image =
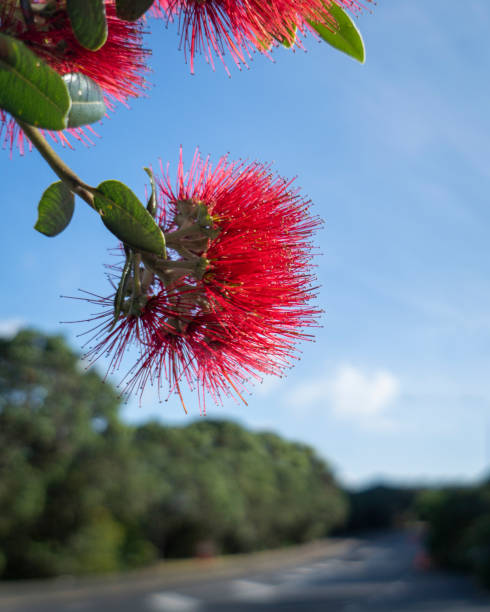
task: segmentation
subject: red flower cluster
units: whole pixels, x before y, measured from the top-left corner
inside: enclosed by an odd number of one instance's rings
[[[334,31],[336,23],[330,11],[333,4],[355,12],[361,9],[361,3],[355,0],[168,0],[157,0],[153,13],[157,16],[172,20],[178,20],[182,46],[190,61],[191,72],[194,72],[194,55],[201,51],[213,66],[213,54],[216,54],[225,64],[224,55],[227,49],[237,66],[247,65],[247,59],[255,49],[266,54],[273,45],[285,43],[289,46],[302,43],[297,35],[311,29],[308,21],[320,22]]]
[[[162,385],[169,380],[170,390],[179,392],[183,380],[198,390],[201,409],[205,406],[204,398],[207,393],[216,401],[234,393],[241,397],[247,381],[265,374],[281,375],[292,362],[298,341],[309,336],[303,330],[314,325],[320,311],[310,303],[315,296],[311,266],[311,235],[321,222],[309,213],[309,202],[301,198],[288,182],[272,174],[269,166],[256,163],[232,163],[222,157],[214,169],[196,153],[190,172],[185,176],[180,158],[177,184],[174,189],[167,173],[159,182],[160,197],[159,222],[166,235],[169,259],[159,260],[143,254],[142,293],[129,298],[113,328],[113,298],[88,297],[88,301],[104,306],[88,355],[94,360],[103,354],[111,354],[110,370],[117,369],[128,346],[136,343],[142,355],[126,377],[127,391],[142,390],[147,383]]]
[[[146,70],[145,61],[149,52],[142,47],[142,30],[141,25],[117,19],[114,3],[110,0],[106,1],[108,36],[106,43],[96,52],[85,49],[76,40],[66,11],[63,7],[64,3],[58,0],[59,9],[45,17],[36,14],[33,23],[27,24],[19,8],[7,0],[0,8],[0,32],[14,36],[22,42],[60,74],[80,72],[94,80],[103,89],[106,106],[112,110],[115,102],[127,103],[128,98],[138,96],[146,85],[144,75]],[[4,131],[4,144],[8,144],[11,149],[17,143],[22,153],[24,138],[13,119],[0,109],[0,134]],[[81,128],[67,130],[80,141],[86,138]],[[52,133],[53,139],[69,145],[64,132]]]

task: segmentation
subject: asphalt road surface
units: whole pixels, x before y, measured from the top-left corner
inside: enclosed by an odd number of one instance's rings
[[[300,553],[293,551],[270,557],[252,556],[244,558],[236,565],[215,566],[212,561],[195,572],[190,565],[168,572],[164,567],[156,572],[133,574],[89,581],[55,582],[48,584],[19,583],[0,586],[0,610],[8,612],[187,612],[350,612],[376,611],[405,612],[490,612],[490,593],[480,589],[470,578],[445,573],[429,567],[416,537],[411,532],[390,532],[357,539],[328,542]]]

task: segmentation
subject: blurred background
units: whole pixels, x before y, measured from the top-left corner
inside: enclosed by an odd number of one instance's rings
[[[83,179],[94,185],[107,178],[122,179],[142,198],[147,180],[142,166],[167,167],[175,174],[181,144],[187,166],[197,146],[215,162],[219,156],[273,162],[276,172],[295,181],[327,224],[318,236],[319,305],[326,310],[314,343],[303,344],[301,359],[285,379],[266,379],[252,389],[247,406],[230,401],[218,406],[207,404],[207,416],[200,415],[197,398],[186,394],[187,417],[178,398],[149,387],[143,396],[120,402],[117,387],[132,359],[103,385],[104,360],[87,372],[81,359],[86,323],[59,324],[89,319],[94,308],[83,300],[60,299],[59,295],[80,296],[78,288],[106,296],[112,292],[103,271],[115,242],[90,209],[80,201],[71,226],[55,240],[34,232],[38,198],[54,176],[36,153],[2,152],[2,295],[0,313],[0,575],[5,581],[114,572],[151,565],[157,560],[242,553],[302,543],[331,535],[342,541],[372,529],[392,529],[411,524],[413,540],[370,541],[371,550],[406,551],[407,567],[467,570],[484,584],[490,582],[490,353],[488,207],[490,147],[489,143],[488,84],[490,7],[480,0],[458,3],[397,0],[378,4],[357,19],[368,50],[364,67],[309,37],[304,51],[275,50],[272,61],[258,55],[240,72],[229,59],[230,79],[218,61],[215,72],[201,57],[192,76],[180,50],[176,25],[149,21],[146,43],[151,50],[148,96],[119,109],[96,128],[95,147],[58,150]]]

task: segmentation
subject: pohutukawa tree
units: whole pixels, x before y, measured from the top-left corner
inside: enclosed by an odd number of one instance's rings
[[[296,193],[290,183],[272,174],[270,168],[257,163],[231,163],[223,157],[214,169],[197,154],[188,173],[184,173],[182,158],[179,163],[177,183],[173,187],[168,174],[157,180],[157,204],[155,218],[166,239],[166,257],[126,247],[117,290],[109,297],[88,296],[88,301],[102,305],[94,335],[95,343],[88,353],[95,359],[101,354],[112,354],[112,367],[117,369],[126,347],[136,342],[141,356],[128,375],[127,389],[143,388],[148,381],[167,382],[180,393],[181,381],[186,381],[191,388],[197,386],[203,408],[206,391],[216,400],[234,391],[239,397],[247,379],[260,373],[280,375],[291,363],[298,340],[307,336],[302,330],[313,325],[319,312],[311,303],[314,293],[310,262],[310,238],[320,221],[309,214],[309,204]]]
[[[169,21],[178,20],[182,45],[190,61],[191,71],[194,71],[194,55],[202,51],[212,65],[214,54],[225,64],[226,53],[230,54],[237,66],[247,65],[247,58],[251,58],[253,51],[269,54],[272,47],[280,44],[286,47],[301,46],[301,36],[310,31],[321,36],[335,46],[349,52],[358,59],[363,60],[362,42],[350,19],[342,9],[347,8],[355,12],[361,9],[361,4],[354,0],[270,0],[266,2],[262,0],[157,0],[152,10],[155,15]]]
[[[1,44],[7,54],[8,45],[15,45],[14,40],[22,42],[25,49],[35,54],[30,58],[38,69],[36,58],[41,59],[62,77],[71,98],[71,105],[67,119],[68,131],[50,132],[52,138],[68,144],[67,132],[79,140],[85,137],[83,127],[103,116],[108,108],[112,110],[116,101],[124,103],[130,98],[138,96],[145,87],[146,58],[149,54],[142,46],[142,24],[125,21],[117,18],[115,5],[106,2],[106,24],[107,32],[105,42],[96,52],[80,43],[76,37],[64,2],[42,2],[23,3],[4,1],[0,6],[0,22]],[[23,133],[14,118],[9,117],[0,108],[0,129],[3,133],[3,140],[8,142],[10,149],[17,144],[22,152],[24,148]],[[22,50],[19,46],[9,51],[18,55],[18,64],[22,62]],[[11,70],[20,69],[14,65]]]
[[[193,72],[195,55],[201,52],[212,65],[216,56],[225,64],[228,57],[240,68],[256,52],[269,55],[275,46],[299,47],[308,32],[363,63],[364,43],[347,10],[356,14],[363,6],[354,0],[111,0],[0,0],[0,135],[9,150],[35,147],[60,179],[45,190],[39,203],[36,230],[48,236],[56,236],[67,226],[73,216],[75,195],[85,201],[120,242],[121,263],[111,270],[112,293],[106,297],[87,293],[82,298],[101,307],[93,319],[87,355],[93,362],[103,354],[110,356],[109,371],[118,370],[128,347],[137,346],[138,357],[123,379],[126,392],[141,392],[148,382],[180,395],[183,384],[198,391],[200,407],[204,411],[206,395],[217,401],[229,395],[241,397],[249,382],[265,374],[282,375],[296,357],[298,341],[309,338],[321,312],[314,302],[316,290],[312,266],[312,235],[321,222],[292,184],[259,162],[233,162],[224,157],[214,166],[197,153],[187,173],[180,156],[175,184],[166,171],[158,178],[147,168],[152,193],[145,206],[124,183],[108,179],[95,187],[82,180],[52,149],[46,138],[69,144],[69,134],[80,140],[89,140],[86,132],[119,102],[125,102],[145,89],[148,52],[143,45],[143,25],[147,17],[179,22],[180,44]]]

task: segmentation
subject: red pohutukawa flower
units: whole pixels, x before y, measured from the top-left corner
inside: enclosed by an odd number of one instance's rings
[[[58,0],[57,4],[59,8],[46,14],[36,11],[33,23],[27,23],[17,2],[6,1],[0,8],[0,32],[13,36],[20,40],[61,75],[80,72],[94,80],[102,89],[106,106],[112,110],[115,102],[127,103],[128,98],[139,96],[146,85],[144,74],[147,70],[145,62],[149,52],[142,47],[142,25],[118,19],[113,1],[107,0],[106,5],[108,36],[106,43],[97,51],[91,51],[81,46],[76,40],[63,2]],[[13,119],[0,109],[0,136],[4,129],[4,145],[8,143],[11,149],[16,142],[23,152],[23,136]],[[82,140],[86,136],[81,128],[67,130],[76,138]],[[64,132],[52,133],[54,140],[59,139],[62,143],[69,144]],[[38,8],[46,3],[38,2]]]
[[[158,0],[152,10],[156,16],[178,21],[182,47],[190,61],[191,72],[194,72],[194,58],[196,53],[203,53],[214,68],[213,54],[217,55],[226,66],[224,56],[227,50],[237,66],[246,65],[253,51],[268,53],[271,46],[284,43],[290,46],[301,43],[298,33],[306,33],[310,28],[308,21],[319,22],[333,30],[337,25],[330,11],[333,4],[354,12],[361,10],[362,3],[354,0],[167,0]]]
[[[181,396],[182,382],[198,390],[200,408],[204,409],[207,393],[217,402],[227,395],[241,395],[250,379],[260,380],[262,375],[280,375],[291,365],[296,355],[298,341],[312,337],[304,331],[315,325],[320,312],[311,302],[315,295],[311,238],[321,221],[309,212],[310,203],[299,195],[290,183],[271,173],[270,167],[259,163],[229,162],[224,156],[214,168],[196,154],[190,170],[186,175],[180,158],[177,183],[174,188],[167,172],[159,181],[159,209],[157,218],[166,236],[168,259],[145,254],[130,256],[125,265],[133,270],[120,287],[119,299],[88,296],[89,301],[103,306],[88,354],[93,361],[103,354],[111,355],[111,369],[117,369],[127,348],[136,343],[141,355],[125,378],[126,391],[143,390],[146,384],[167,385]],[[114,302],[120,306],[114,323]]]

